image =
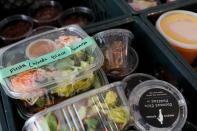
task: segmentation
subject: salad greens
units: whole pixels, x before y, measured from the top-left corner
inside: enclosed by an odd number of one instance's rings
[[[118,96],[117,92],[116,92],[112,90],[106,91],[108,92],[98,94],[94,96],[80,100],[72,104],[70,104],[59,110],[57,111],[62,111],[63,109],[66,115],[66,119],[70,119],[67,121],[63,120],[62,118],[58,118],[55,114],[54,112],[51,112],[46,115],[45,115],[44,119],[48,124],[50,131],[75,131],[76,129],[80,130],[91,131],[98,131],[119,130],[123,130],[126,126],[130,120],[129,111],[125,106],[121,104],[120,99]],[[42,124],[44,122],[40,122],[40,127],[41,126],[47,126]],[[74,110],[71,112],[68,109]],[[77,125],[76,121],[80,122]],[[72,127],[71,127],[67,125],[72,125]]]
[[[57,131],[58,127],[58,121],[54,113],[52,112],[51,112],[47,114],[45,118],[48,124],[50,131]]]

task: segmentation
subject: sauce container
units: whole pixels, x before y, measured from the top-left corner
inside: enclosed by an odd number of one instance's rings
[[[68,86],[78,80],[87,78],[87,74],[90,74],[100,68],[103,62],[103,55],[93,38],[89,37],[81,28],[75,25],[71,25],[66,27],[53,30],[34,36],[28,38],[24,40],[18,42],[10,46],[1,49],[0,58],[1,69],[0,72],[0,80],[1,84],[7,95],[15,99],[19,99],[28,101],[33,105],[37,99],[45,94],[51,93],[57,90],[58,87],[73,89]]]
[[[50,30],[57,29],[57,27],[49,26],[42,26],[38,27],[32,30],[32,32],[30,36],[36,35]]]
[[[187,106],[184,98],[180,92],[172,85],[164,81],[158,80],[148,80],[136,86],[131,93],[129,99],[129,101],[131,109],[131,114],[133,114],[135,124],[137,128],[141,131],[157,131],[155,130],[164,131],[176,131],[181,130],[186,121],[187,115]]]
[[[172,46],[176,48],[176,49],[187,61],[187,62],[191,64],[193,62],[197,55],[197,44],[196,46],[197,41],[196,37],[197,33],[196,28],[197,30],[197,14],[193,12],[181,10],[173,10],[175,11],[170,11],[165,13],[160,16],[156,23],[156,27],[163,36],[169,41]]]
[[[148,8],[157,6],[158,5],[158,1],[156,0],[128,0],[128,4],[136,11],[138,11],[143,10]]]
[[[26,101],[16,100],[15,104],[16,103],[18,108],[18,112],[22,118],[26,120],[34,114],[48,107],[49,107],[74,96],[89,90],[99,88],[109,83],[106,76],[102,69],[101,69],[93,73],[87,75],[87,77],[81,80],[79,80],[70,85],[71,87],[72,85],[72,89],[65,88],[57,89],[56,92],[48,94],[46,94],[38,99],[35,103],[36,104],[31,105],[27,102]],[[76,91],[74,93],[74,90],[78,90]]]
[[[25,15],[15,15],[8,17],[0,21],[0,37],[5,43],[6,44],[10,44],[20,40],[24,38],[30,34],[32,30],[33,26],[33,22],[32,18],[29,17]]]
[[[62,7],[61,4],[56,1],[44,1],[46,0],[42,1],[36,2],[34,4],[29,7],[28,14],[32,17],[34,21],[37,26],[46,25],[58,26],[58,24],[57,20],[58,20],[60,15],[62,11]]]
[[[117,79],[119,80],[131,73],[135,70],[138,64],[138,56],[136,52],[133,48],[130,47],[131,45],[132,40],[134,36],[133,35],[131,32],[125,29],[110,29],[112,30],[108,30],[100,32],[94,35],[94,37],[102,51],[105,57],[103,68],[107,75],[110,79]]]
[[[95,16],[93,12],[90,8],[86,7],[72,7],[74,8],[70,8],[64,11],[61,15],[59,19],[59,22],[61,26],[63,26],[73,24],[77,24],[81,26],[82,27],[83,27],[95,21]]]
[[[166,3],[177,1],[175,0],[167,0]]]
[[[127,99],[125,97],[123,88],[124,84],[120,82],[116,82],[91,91],[85,93],[72,98],[57,105],[47,109],[34,115],[28,120],[26,122],[22,130],[24,131],[28,131],[32,130],[36,131],[61,130],[67,130],[72,131],[74,130],[79,131],[86,130],[97,131],[95,130],[104,131],[122,130],[126,127],[130,120],[130,116]]]
[[[140,73],[133,73],[133,74],[126,76],[122,81],[126,83],[127,83],[125,90],[125,93],[128,98],[131,92],[134,88],[136,86],[141,83],[145,81],[150,80],[157,79],[153,76],[148,74]]]

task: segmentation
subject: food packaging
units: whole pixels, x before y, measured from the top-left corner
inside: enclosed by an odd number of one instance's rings
[[[138,55],[136,51],[131,47],[132,45],[132,39],[134,38],[133,34],[129,30],[123,29],[109,29],[111,30],[106,30],[98,33],[94,35],[94,37],[102,51],[105,57],[103,68],[109,78],[112,79],[119,80],[128,75],[132,73],[137,68],[139,59],[138,60]]]
[[[80,7],[76,7],[70,8],[64,11],[61,15],[58,21],[59,21],[60,25],[63,26],[73,24],[77,24],[81,26],[82,27],[83,27],[95,21],[95,15],[91,9],[87,7],[79,6]]]
[[[90,91],[74,97],[55,106],[54,106],[36,114],[27,120],[23,128],[23,131],[45,131],[58,130],[65,131],[63,130],[73,131],[73,130],[77,131],[88,130],[95,131],[97,130],[102,131],[106,131],[123,130],[131,120],[131,117],[129,112],[128,103],[126,98],[124,94],[124,83],[116,82]]]
[[[58,27],[48,26],[41,26],[39,27],[38,27],[32,30],[32,34],[31,32],[30,36],[36,35],[41,33],[46,32],[50,30],[56,29]],[[28,35],[28,37],[29,37],[29,36]]]
[[[61,102],[67,99],[84,92],[89,90],[99,88],[109,83],[106,76],[103,70],[101,69],[99,69],[92,74],[88,74],[86,79],[84,76],[84,79],[80,80],[79,80],[70,85],[70,86],[72,85],[73,88],[69,90],[70,89],[57,89],[56,93],[46,94],[38,99],[35,103],[36,104],[31,105],[27,102],[23,100],[16,100],[15,103],[17,106],[18,113],[19,113],[22,118],[26,120],[34,114],[44,109]],[[78,91],[71,90],[74,89]]]
[[[145,130],[154,131],[177,131],[181,130],[185,123],[187,118],[187,107],[186,102],[184,98],[180,92],[172,85],[164,81],[158,80],[150,80],[143,82],[135,87],[131,93],[129,99],[129,104],[131,108],[131,114],[133,114],[134,121],[137,128],[141,131],[147,131]]]
[[[33,27],[33,21],[31,17],[24,15],[15,15],[7,17],[0,21],[0,38],[4,41],[5,45],[7,45],[18,41],[24,38],[30,34],[31,34]]]
[[[33,2],[35,3],[31,5],[28,10],[28,14],[32,17],[34,21],[36,26],[46,25],[57,26],[58,26],[58,22],[57,20],[59,19],[60,15],[62,12],[62,8],[63,8],[61,4],[57,1],[49,0],[43,0],[39,1]]]
[[[155,79],[157,79],[153,76],[148,74],[140,73],[134,73],[130,75],[129,75],[122,80],[124,82],[127,84],[125,89],[125,93],[128,98],[130,94],[133,89],[139,84],[145,81]]]
[[[1,66],[0,75],[0,81],[5,92],[11,97],[15,99],[20,99],[29,101],[30,103],[34,103],[37,99],[45,94],[51,93],[55,91],[59,87],[73,89],[67,86],[77,81],[82,79],[87,78],[87,74],[90,74],[99,69],[103,63],[103,55],[93,38],[89,37],[80,27],[75,25],[65,27],[61,28],[52,30],[23,40],[16,43],[10,46],[4,48],[0,50],[0,62]]]
[[[187,60],[187,62],[191,64],[197,56],[197,48],[196,41],[197,43],[196,37],[197,31],[196,33],[197,25],[197,14],[193,12],[189,11],[181,10],[174,10],[165,13],[160,16],[156,23],[156,27],[158,30],[171,45]]]
[[[157,6],[158,5],[158,1],[156,0],[128,0],[129,5],[136,11],[138,11],[143,10],[148,8]]]

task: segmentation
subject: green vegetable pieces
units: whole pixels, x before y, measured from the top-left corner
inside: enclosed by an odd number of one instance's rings
[[[85,122],[84,122],[87,127],[87,131],[95,131],[95,129],[96,129],[98,124],[98,120],[93,118],[89,118],[85,119]]]
[[[47,114],[45,118],[47,122],[50,129],[50,131],[57,131],[58,129],[58,121],[55,115],[55,114],[50,112],[50,113]]]

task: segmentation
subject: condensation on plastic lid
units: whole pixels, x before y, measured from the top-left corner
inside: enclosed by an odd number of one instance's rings
[[[175,13],[180,13],[187,14],[193,16],[197,18],[197,13],[191,12],[192,11],[178,10],[173,10],[175,11],[170,11],[162,14],[158,19],[156,22],[156,27],[163,36],[172,44],[179,47],[190,49],[195,49],[193,48],[197,49],[197,45],[195,43],[195,45],[183,43],[184,42],[177,41],[172,38],[164,33],[165,32],[161,29],[160,22],[161,20],[165,18],[165,17]]]
[[[187,106],[184,98],[180,92],[172,85],[164,81],[158,80],[148,80],[136,86],[131,93],[129,97],[129,102],[131,109],[131,114],[133,114],[134,119],[136,127],[140,130],[144,130],[155,131],[157,130],[162,131],[181,130],[181,129],[185,123],[187,116]]]

